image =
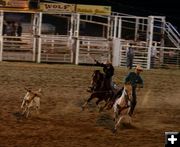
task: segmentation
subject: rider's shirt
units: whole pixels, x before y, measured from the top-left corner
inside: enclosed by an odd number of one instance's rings
[[[136,84],[141,84],[143,87],[143,81],[141,77],[139,76],[141,75],[139,75],[134,72],[130,72],[125,79],[125,84],[127,82],[131,82],[132,86],[135,87],[138,85]]]
[[[107,78],[109,78],[113,76],[114,74],[114,69],[112,65],[110,63],[109,65],[105,65],[103,69],[104,73],[105,73]]]

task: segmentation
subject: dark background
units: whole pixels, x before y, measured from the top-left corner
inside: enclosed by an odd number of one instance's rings
[[[112,7],[112,11],[123,13],[127,13],[132,15],[145,16],[153,15],[162,16],[166,16],[166,21],[171,22],[174,26],[180,30],[180,2],[178,2],[174,0],[169,1],[161,0],[53,0],[53,1],[69,3],[78,4],[83,4],[102,5],[107,5]],[[46,0],[41,0],[41,2],[45,2]],[[46,1],[50,2],[50,0],[48,0]]]

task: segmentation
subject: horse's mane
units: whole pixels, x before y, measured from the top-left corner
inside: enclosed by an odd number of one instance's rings
[[[100,70],[94,70],[92,77],[93,76],[98,76],[99,74],[99,80],[103,80],[103,72],[102,74]]]
[[[104,77],[103,72],[102,74],[100,70],[94,70],[93,75],[92,73],[92,78],[94,79],[92,79],[96,86],[94,87],[95,89],[93,90],[98,90],[102,88],[102,82]]]

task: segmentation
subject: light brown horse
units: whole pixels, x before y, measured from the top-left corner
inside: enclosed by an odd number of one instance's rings
[[[126,83],[125,85],[124,83],[124,88],[122,94],[119,98],[117,98],[113,106],[114,110],[115,118],[115,123],[114,132],[116,131],[118,126],[121,122],[123,118],[123,117],[128,116],[129,120],[129,123],[131,123],[131,118],[128,114],[130,110],[132,99],[132,87],[130,83]]]

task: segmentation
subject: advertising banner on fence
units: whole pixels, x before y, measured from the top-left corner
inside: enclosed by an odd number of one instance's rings
[[[67,12],[74,12],[75,10],[75,5],[74,4],[60,3],[40,3],[40,7],[41,11],[46,12],[52,13]]]
[[[3,8],[20,8],[27,9],[28,8],[28,4],[29,0],[0,0],[0,7]]]
[[[105,15],[110,15],[111,13],[111,7],[110,6],[106,6],[92,5],[76,5],[76,12],[77,12],[85,14],[90,14]]]

